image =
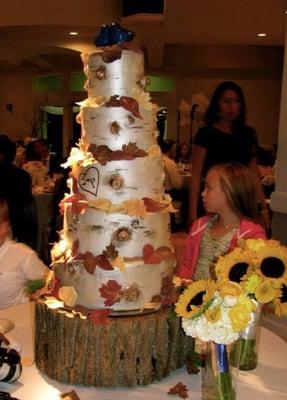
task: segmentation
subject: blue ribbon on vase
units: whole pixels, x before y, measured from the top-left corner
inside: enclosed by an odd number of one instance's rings
[[[215,343],[216,348],[217,360],[216,360],[219,372],[221,373],[225,373],[229,371],[229,369],[227,353],[226,345],[224,344],[219,344]]]

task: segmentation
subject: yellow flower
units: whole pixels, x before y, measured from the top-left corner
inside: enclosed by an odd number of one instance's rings
[[[225,280],[223,280],[219,285],[219,291],[222,297],[228,296],[232,296],[237,297],[242,293],[242,288],[236,283],[231,281]]]
[[[260,276],[265,280],[267,279],[275,283],[280,284],[287,281],[287,248],[274,241],[266,241],[266,245],[258,250],[254,259],[256,263],[256,273]]]
[[[243,248],[247,248],[249,250],[253,251],[257,251],[266,246],[266,240],[262,239],[247,239],[247,240],[240,242],[240,244]]]
[[[251,314],[249,309],[245,307],[244,303],[238,302],[234,307],[233,306],[229,312],[229,314],[231,321],[232,327],[235,332],[238,332],[246,328],[250,320],[250,314]]]
[[[258,302],[261,303],[265,304],[273,300],[277,295],[278,294],[276,289],[272,286],[271,282],[267,280],[258,285],[256,289],[255,290],[255,297]]]
[[[244,276],[250,272],[251,268],[252,256],[250,251],[246,251],[238,247],[226,255],[219,258],[215,266],[215,272],[218,280],[226,279],[234,282],[239,283]]]
[[[242,285],[245,291],[249,294],[254,294],[256,289],[258,286],[258,285],[262,283],[262,279],[257,275],[255,274],[251,274],[250,276],[245,279],[247,280],[243,282]]]
[[[199,280],[191,283],[179,298],[178,302],[175,305],[175,310],[178,315],[185,318],[191,318],[203,310],[203,308],[206,304],[212,297],[214,293],[216,286],[215,282],[208,280]]]
[[[219,321],[221,317],[221,310],[219,306],[216,307],[207,309],[205,312],[205,316],[208,321],[209,322],[213,324]]]

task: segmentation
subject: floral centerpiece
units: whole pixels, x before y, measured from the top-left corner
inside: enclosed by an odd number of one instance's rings
[[[226,282],[231,282],[239,284],[242,289],[244,294],[250,298],[257,306],[257,310],[252,315],[251,321],[246,329],[240,333],[240,353],[239,368],[248,370],[256,367],[257,361],[259,330],[259,324],[262,307],[266,308],[279,316],[287,315],[287,249],[276,240],[249,239],[239,241],[238,247],[226,255],[220,257],[215,265],[215,276],[218,283]]]
[[[227,281],[223,281],[219,283],[212,280],[201,280],[191,282],[181,295],[175,307],[176,313],[182,317],[182,326],[186,334],[193,337],[212,344],[209,350],[207,350],[205,380],[202,382],[208,381],[208,385],[203,385],[203,398],[208,398],[213,397],[219,400],[235,400],[236,393],[228,359],[229,345],[239,339],[241,331],[247,327],[251,319],[252,313],[257,307],[250,297],[245,294],[242,287],[238,283]]]

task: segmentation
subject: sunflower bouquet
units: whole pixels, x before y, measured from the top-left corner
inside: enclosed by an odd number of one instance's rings
[[[252,312],[256,310],[256,305],[244,292],[242,288],[238,283],[227,281],[223,281],[219,283],[212,280],[198,280],[190,283],[188,287],[183,292],[175,306],[175,310],[178,315],[182,317],[182,326],[186,334],[193,337],[212,344],[212,356],[208,357],[209,350],[206,354],[206,361],[205,372],[203,382],[207,380],[209,385],[204,385],[205,389],[204,396],[213,396],[218,400],[235,400],[235,394],[234,384],[228,360],[228,355],[229,345],[239,339],[240,332],[247,327],[252,316]]]
[[[287,249],[276,240],[249,239],[239,241],[238,247],[226,255],[220,257],[215,265],[215,275],[218,283],[227,282],[238,283],[242,289],[244,294],[250,298],[257,306],[257,312],[255,311],[248,326],[240,335],[240,345],[239,368],[248,370],[255,368],[257,364],[258,352],[259,325],[261,312],[263,306],[274,312],[278,316],[287,316]]]

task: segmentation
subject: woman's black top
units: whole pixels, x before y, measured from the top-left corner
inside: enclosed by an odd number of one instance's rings
[[[254,129],[248,126],[244,127],[239,131],[235,133],[227,133],[211,126],[207,126],[199,129],[194,140],[194,144],[203,147],[207,150],[207,153],[203,168],[203,176],[205,176],[209,168],[220,163],[237,162],[248,165],[254,156],[257,143],[256,133]]]

